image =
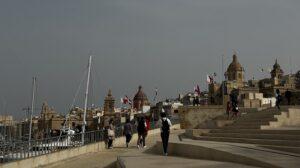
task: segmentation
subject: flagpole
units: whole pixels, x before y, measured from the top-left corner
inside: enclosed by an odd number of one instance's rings
[[[222,104],[224,107],[224,101],[225,97],[224,96],[225,93],[224,88],[225,90],[224,83],[224,63],[225,51],[224,54],[222,56],[222,68],[221,81],[221,85],[222,89],[221,87],[222,91]]]

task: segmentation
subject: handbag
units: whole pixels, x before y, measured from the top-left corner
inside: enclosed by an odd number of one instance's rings
[[[110,129],[108,129],[108,136],[110,137],[114,137],[115,135],[114,131]]]

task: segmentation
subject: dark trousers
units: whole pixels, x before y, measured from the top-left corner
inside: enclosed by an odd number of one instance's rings
[[[124,135],[126,136],[126,143],[129,143],[131,140],[132,136],[133,135],[129,134]]]
[[[146,136],[146,134],[144,133],[140,133],[138,134],[138,138],[137,145],[139,145],[141,147],[146,146],[145,142]]]
[[[112,147],[113,141],[112,137],[111,139],[110,137],[108,140],[108,148]]]
[[[280,111],[280,100],[276,100],[276,106]]]
[[[163,145],[163,150],[165,154],[167,153],[168,145],[169,137],[169,133],[170,135],[169,131],[163,131],[165,132],[161,132],[161,137]]]

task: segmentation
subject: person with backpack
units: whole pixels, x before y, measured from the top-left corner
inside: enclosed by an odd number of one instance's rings
[[[166,113],[161,113],[161,119],[160,119],[158,124],[159,124],[161,131],[161,137],[163,145],[163,153],[166,157],[168,155],[167,148],[168,150],[168,145],[170,130],[170,126],[171,128],[172,124],[170,120],[169,118],[168,120]]]
[[[132,137],[132,133],[133,131],[131,122],[130,124],[130,119],[126,119],[126,124],[124,125],[124,129],[123,134],[125,135],[126,139],[126,147],[128,148],[130,142]]]
[[[145,142],[146,134],[146,130],[147,126],[144,116],[142,116],[138,122],[137,130],[138,134],[138,138],[137,145],[138,148],[143,148],[141,147],[145,148],[146,146]]]

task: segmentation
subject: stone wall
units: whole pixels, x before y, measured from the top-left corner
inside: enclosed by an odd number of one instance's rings
[[[223,106],[184,106],[179,108],[180,125],[181,129],[192,129],[196,128],[200,125],[209,120],[211,120],[219,116],[221,116],[225,114],[225,110]]]

